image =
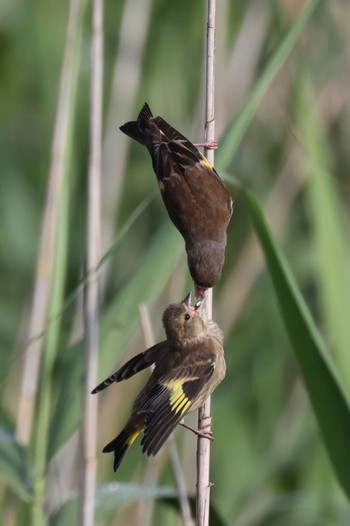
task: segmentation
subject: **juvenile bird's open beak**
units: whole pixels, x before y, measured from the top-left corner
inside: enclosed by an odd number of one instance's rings
[[[194,310],[199,312],[201,311],[204,304],[204,298],[197,300],[195,304],[194,305]]]
[[[190,292],[181,303],[185,304],[186,306],[191,308],[191,292]]]
[[[197,300],[203,300],[205,297],[205,295],[207,288],[201,287],[197,285],[195,285],[195,296]]]

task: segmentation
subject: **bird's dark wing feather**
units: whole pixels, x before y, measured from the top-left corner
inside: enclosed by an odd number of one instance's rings
[[[152,121],[161,133],[161,135],[163,138],[163,142],[178,142],[187,145],[187,148],[193,152],[199,154],[198,150],[188,139],[161,117],[157,116],[152,119]]]
[[[98,385],[91,393],[93,394],[100,392],[114,382],[119,382],[127,379],[153,364],[162,353],[166,351],[168,343],[165,340],[156,344],[150,348],[132,358],[127,362],[117,371]]]
[[[143,450],[148,455],[155,455],[179,422],[190,409],[196,399],[213,373],[215,356],[210,354],[204,362],[193,365],[189,365],[176,368],[160,378],[150,391],[140,407],[136,408],[138,413],[144,412],[146,424],[143,438],[141,443]]]

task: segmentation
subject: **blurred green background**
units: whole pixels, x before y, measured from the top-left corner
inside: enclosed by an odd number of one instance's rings
[[[211,461],[212,503],[224,524],[239,526],[338,526],[350,524],[350,509],[328,460],[283,322],[260,247],[253,232],[241,186],[252,190],[261,204],[270,227],[284,253],[324,341],[332,353],[345,388],[350,385],[350,359],[348,355],[349,278],[350,118],[349,105],[350,65],[349,1],[309,2],[298,0],[219,0],[217,14],[216,131],[224,149],[216,154],[218,171],[226,181],[235,203],[223,276],[214,293],[214,318],[225,332],[227,376],[212,398],[214,440]],[[78,428],[82,415],[83,364],[81,283],[86,242],[86,185],[89,144],[90,5],[83,10],[76,48],[74,76],[76,95],[72,103],[63,196],[57,212],[61,239],[56,248],[57,297],[51,301],[42,342],[43,358],[29,448],[21,448],[14,440],[32,310],[37,258],[49,175],[51,148],[68,20],[69,2],[2,0],[0,7],[0,58],[2,69],[0,92],[0,157],[0,347],[0,520],[5,526],[27,524],[29,508],[34,525],[37,507],[52,524],[75,523],[65,517],[61,507],[78,487],[80,461]],[[126,120],[135,119],[144,101],[195,143],[204,139],[204,56],[206,29],[206,1],[105,0],[103,181],[102,186],[102,251],[109,254],[101,268],[101,339],[99,381],[146,346],[140,324],[139,304],[146,303],[156,340],[162,339],[161,314],[168,303],[182,299],[191,287],[182,240],[169,221],[159,194],[147,151],[117,130]],[[146,377],[113,386],[99,396],[98,449],[98,483],[118,481],[175,486],[166,450],[148,464],[136,443],[115,476],[112,471],[112,457],[100,454],[101,449],[124,425],[133,397]],[[146,500],[127,507],[113,499],[110,508],[101,506],[99,524],[180,524],[178,515],[162,500],[155,505],[153,518]],[[195,492],[195,438],[181,427],[175,435],[189,493]],[[270,62],[293,27],[297,33],[282,59]],[[297,30],[297,19],[306,4],[311,9],[301,28]]]

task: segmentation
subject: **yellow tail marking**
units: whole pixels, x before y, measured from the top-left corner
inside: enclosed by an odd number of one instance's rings
[[[132,434],[129,436],[128,441],[128,446],[130,447],[137,438],[141,432],[141,430],[138,430],[136,431]]]

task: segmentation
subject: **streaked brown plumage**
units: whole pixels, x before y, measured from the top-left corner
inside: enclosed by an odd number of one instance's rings
[[[93,393],[99,392],[112,383],[121,381],[154,364],[154,369],[146,384],[134,402],[131,415],[125,427],[117,437],[104,447],[103,452],[114,452],[114,470],[117,470],[127,450],[141,432],[144,432],[141,444],[143,453],[150,455],[156,454],[177,425],[187,413],[199,408],[225,376],[226,367],[224,357],[222,332],[215,322],[205,319],[196,308],[190,307],[190,294],[183,302],[169,305],[163,315],[163,323],[167,338],[131,359],[114,374],[94,389]]]
[[[232,200],[224,184],[211,164],[190,141],[172,127],[160,116],[154,118],[148,105],[144,104],[137,120],[125,123],[120,130],[147,147],[152,159],[153,168],[156,174],[162,197],[170,218],[184,238],[190,272],[196,287],[196,296],[201,297],[205,290],[214,286],[221,277],[227,239],[226,231],[232,214]]]

